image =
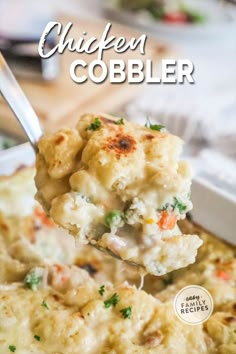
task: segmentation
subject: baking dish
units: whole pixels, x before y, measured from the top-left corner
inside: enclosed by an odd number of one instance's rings
[[[194,176],[192,187],[192,195],[191,197],[194,207],[191,213],[193,221],[230,243],[235,244],[236,240],[235,232],[236,228],[236,195],[229,191],[218,183],[207,179],[203,174]],[[35,159],[35,155],[33,150],[29,143],[25,143],[0,152],[0,175],[5,175],[13,173],[18,168],[23,165],[33,166]]]
[[[9,311],[7,320],[4,311],[0,311],[0,325],[2,330],[0,334],[0,353],[8,353],[8,347],[21,354],[55,354],[59,352],[69,354],[96,354],[101,353],[112,354],[129,353],[152,354],[163,353],[167,354],[179,352],[184,353],[234,353],[234,344],[227,339],[234,328],[233,315],[235,304],[235,260],[233,256],[234,250],[217,239],[191,224],[184,226],[187,232],[197,232],[204,242],[195,264],[160,277],[146,276],[143,291],[139,288],[140,276],[132,267],[124,268],[121,262],[105,256],[90,247],[79,249],[75,258],[68,263],[63,263],[63,257],[69,258],[75,250],[72,238],[66,233],[62,241],[59,228],[46,228],[45,232],[39,228],[38,217],[44,220],[42,214],[36,209],[35,235],[30,232],[28,237],[21,219],[17,235],[18,239],[14,240],[11,233],[4,235],[11,238],[6,250],[11,258],[11,272],[7,271],[5,275],[6,279],[4,285],[2,279],[7,259],[3,257],[3,246],[0,253],[1,267],[0,301]],[[211,293],[215,303],[215,311],[208,321],[202,325],[189,326],[181,322],[176,316],[173,309],[174,297],[181,288],[192,284],[199,285],[205,288]],[[8,175],[24,165],[32,166],[34,162],[34,154],[29,144],[23,144],[0,153],[0,174]],[[29,282],[33,273],[42,274],[42,287],[34,290]],[[203,186],[198,187],[195,180],[193,187],[193,196],[203,191]],[[216,330],[220,325],[227,335],[221,338]],[[4,231],[1,227],[6,224],[0,222],[0,240]],[[111,299],[119,301],[116,307],[111,304]],[[11,194],[14,198],[19,196],[16,190]],[[202,220],[197,215],[193,213],[194,219]],[[12,188],[10,179],[7,188]],[[22,185],[22,192],[28,188]],[[65,251],[70,242],[69,252]],[[209,193],[205,189],[204,198]],[[223,327],[228,320],[227,328]],[[10,224],[12,220],[5,218]],[[26,224],[30,221],[27,216]],[[14,209],[7,208],[14,213]],[[7,279],[14,276],[13,280]]]

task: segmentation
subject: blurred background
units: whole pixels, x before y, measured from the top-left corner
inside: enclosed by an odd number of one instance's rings
[[[205,177],[236,196],[236,38],[236,1],[204,0],[70,0],[53,1],[43,0],[38,3],[28,0],[0,0],[0,49],[17,76],[25,92],[37,113],[45,131],[51,131],[65,125],[72,126],[82,112],[105,112],[127,117],[132,120],[144,123],[147,117],[153,122],[158,122],[166,126],[168,130],[182,137],[186,143],[185,154],[192,162],[198,175]],[[107,81],[97,86],[90,82],[80,85],[76,84],[70,79],[69,70],[71,62],[79,57],[78,53],[67,53],[44,60],[37,55],[37,45],[44,27],[51,20],[58,20],[64,23],[71,21],[74,25],[72,33],[75,38],[79,38],[84,30],[91,36],[100,37],[108,20],[113,23],[112,34],[118,36],[124,35],[128,38],[145,32],[148,36],[148,45],[145,57],[157,62],[164,58],[188,58],[195,64],[195,84],[173,85],[131,85],[125,84],[119,85],[111,84]],[[5,103],[0,96],[0,148],[5,149],[26,140],[22,132]],[[114,57],[114,52],[107,52],[105,58],[106,62]],[[122,59],[127,60],[136,53],[127,52]],[[55,45],[56,38],[51,35],[49,45]],[[94,56],[87,56],[86,61],[92,61]]]

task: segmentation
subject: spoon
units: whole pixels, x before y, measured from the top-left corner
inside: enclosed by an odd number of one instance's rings
[[[11,109],[24,131],[36,154],[38,151],[37,142],[43,133],[37,116],[31,105],[22,90],[8,65],[7,64],[3,56],[0,51],[0,92],[7,103]],[[128,263],[133,265],[142,266],[134,262],[129,261],[121,259],[119,256],[108,249],[100,246],[99,247],[94,244],[90,243],[90,245],[98,249],[103,252]]]
[[[37,142],[42,135],[42,131],[40,125],[39,120],[36,114],[28,100],[20,87],[13,74],[6,62],[3,56],[0,51],[0,92],[14,114],[16,118],[22,127],[27,137],[36,153],[38,151]]]

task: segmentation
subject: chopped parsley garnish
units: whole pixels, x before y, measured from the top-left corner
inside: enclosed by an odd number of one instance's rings
[[[117,125],[124,125],[125,123],[124,124],[124,119],[122,118],[120,119],[114,123]]]
[[[39,335],[34,335],[34,338],[38,341],[42,340],[41,339]]]
[[[102,123],[100,119],[96,117],[94,120],[94,122],[90,124],[90,126],[86,129],[89,130],[95,131],[98,130],[100,128]]]
[[[99,291],[98,291],[101,296],[103,296],[103,295],[105,291],[105,285],[101,285],[103,286],[100,286]]]
[[[169,204],[171,203],[166,203],[161,210],[164,211],[168,209],[170,206],[173,210],[173,205]]]
[[[47,309],[48,311],[49,309],[49,308],[45,300],[43,300],[41,304],[41,306]]]
[[[174,204],[173,206],[179,210],[180,214],[184,213],[186,211],[187,207],[187,206],[180,202],[179,201],[177,198],[174,198]]]
[[[145,127],[151,129],[151,130],[160,131],[163,129],[165,129],[165,126],[157,124],[151,124],[150,120],[149,119],[148,117],[145,124]]]
[[[108,300],[104,301],[104,304],[105,308],[109,308],[109,307],[113,306],[115,307],[119,301],[119,295],[116,293],[114,293]]]
[[[128,319],[126,318],[130,319],[131,317],[132,312],[132,308],[130,306],[126,308],[120,310],[120,312],[125,319]]]
[[[179,201],[175,196],[174,200],[174,204],[166,203],[161,210],[164,211],[168,209],[169,208],[173,209],[171,210],[178,209],[179,213],[182,214],[187,211],[187,206]]]
[[[115,227],[120,227],[122,225],[123,221],[123,212],[122,212],[118,210],[115,210],[108,212],[105,217],[105,221],[106,225],[110,227],[110,228]]]
[[[16,350],[16,346],[12,345],[8,345],[10,346],[8,347],[11,352],[15,352]]]
[[[36,291],[38,289],[40,282],[41,278],[33,272],[32,273],[28,273],[25,278],[24,280],[24,284],[26,288],[28,288],[34,291]]]
[[[149,127],[151,130],[160,131],[165,128],[163,125],[153,124],[152,123]]]

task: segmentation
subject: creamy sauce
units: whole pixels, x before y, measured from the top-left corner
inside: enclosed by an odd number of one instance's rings
[[[120,121],[115,117],[86,115],[78,121],[76,129],[65,129],[53,134],[47,134],[41,138],[38,144],[36,183],[38,190],[36,197],[57,224],[66,229],[78,239],[77,243],[90,243],[131,263],[139,265],[144,268],[146,272],[156,275],[162,275],[179,268],[184,267],[194,262],[198,248],[202,245],[202,241],[195,235],[182,235],[178,230],[177,221],[183,219],[192,206],[189,196],[191,181],[191,172],[187,163],[179,159],[182,147],[182,141],[177,137],[165,132],[155,131],[145,127],[138,126],[123,119],[121,124],[116,123]]]
[[[145,275],[145,283],[140,282],[140,275],[137,269],[105,256],[91,247],[85,245],[76,250],[72,237],[51,223],[38,205],[32,208],[30,216],[16,215],[14,210],[15,198],[19,196],[24,208],[24,192],[28,201],[28,190],[32,183],[34,170],[26,175],[20,170],[21,178],[9,179],[9,185],[4,179],[5,193],[1,200],[3,207],[0,218],[0,353],[5,354],[10,353],[9,347],[16,348],[16,354],[96,354],[100,353],[161,354],[192,354],[235,353],[236,285],[236,268],[235,249],[185,221],[181,226],[183,233],[198,233],[204,241],[196,262],[184,270],[176,271],[160,277]],[[204,325],[196,326],[185,325],[176,317],[173,307],[173,300],[179,289],[192,284],[204,286],[212,295],[214,302],[214,313]],[[114,306],[106,307],[104,302],[111,299],[114,294],[118,294],[118,303]],[[11,198],[5,197],[14,185],[15,193]],[[4,213],[4,204],[8,205],[7,213]],[[102,284],[105,292],[100,294]],[[122,313],[131,316],[125,319]],[[2,181],[0,176],[0,191]],[[39,276],[39,281],[34,276]]]

